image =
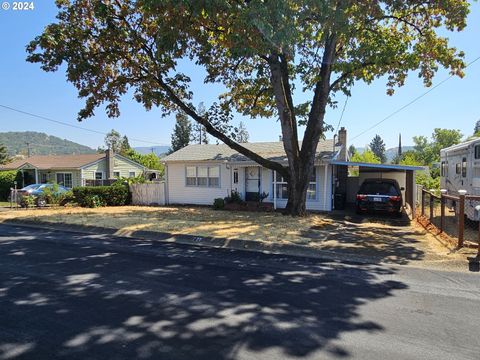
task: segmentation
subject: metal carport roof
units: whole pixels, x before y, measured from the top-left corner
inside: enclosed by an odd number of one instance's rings
[[[414,171],[420,171],[425,170],[425,167],[419,166],[398,165],[394,164],[380,164],[366,163],[358,162],[338,161],[334,160],[329,163],[333,165],[348,166],[356,166],[360,167],[367,168],[382,170],[382,169],[392,171],[409,171],[407,170]]]

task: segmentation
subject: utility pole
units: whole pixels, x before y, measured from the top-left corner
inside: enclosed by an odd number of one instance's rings
[[[30,143],[28,142],[26,142],[27,148],[27,157],[29,158],[31,155],[30,147]]]
[[[401,158],[402,154],[402,147],[401,136],[401,132],[399,135],[399,140],[398,155],[399,159]]]

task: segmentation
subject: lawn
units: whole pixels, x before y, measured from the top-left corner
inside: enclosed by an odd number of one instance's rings
[[[10,202],[2,201],[0,201],[0,207],[10,207]]]
[[[227,211],[215,211],[209,208],[195,207],[143,207],[128,206],[91,209],[79,208],[68,208],[17,210],[0,212],[0,221],[15,218],[23,218],[45,222],[90,225],[116,229],[117,235],[134,235],[136,231],[145,230],[169,233],[173,235],[182,234],[230,239],[257,240],[270,243],[305,245],[313,248],[376,256],[386,261],[401,263],[427,258],[439,261],[449,250],[439,246],[433,248],[428,236],[417,228],[410,226],[392,226],[386,221],[370,222],[366,220],[358,222],[344,218],[338,219],[325,214],[315,214],[302,218],[293,218],[277,213],[258,213]]]

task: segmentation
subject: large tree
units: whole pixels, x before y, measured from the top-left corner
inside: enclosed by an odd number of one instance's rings
[[[189,143],[191,138],[192,126],[186,114],[181,112],[176,115],[176,121],[171,138],[171,152],[177,151],[186,146],[190,144]]]
[[[247,129],[243,121],[240,121],[238,128],[236,128],[234,129],[235,133],[235,140],[240,143],[248,143],[249,141],[249,137],[250,137]]]
[[[122,146],[123,141],[120,133],[113,129],[111,131],[107,133],[104,139],[105,147],[106,145],[107,149],[111,149],[116,153],[120,153]]]
[[[203,144],[208,144],[209,142],[208,135],[204,125],[201,124],[197,122],[195,122],[192,126],[192,132],[191,139],[192,143]],[[198,105],[197,110],[199,116],[203,117],[205,116],[207,112],[203,102],[202,102]]]
[[[193,120],[203,125],[209,134],[263,166],[279,172],[288,182],[288,211],[293,215],[304,214],[306,195],[313,168],[317,143],[326,130],[325,117],[328,106],[335,105],[335,95],[340,92],[347,94],[354,83],[361,80],[367,83],[386,75],[388,94],[392,94],[395,87],[403,85],[409,72],[417,70],[427,87],[440,66],[449,69],[452,74],[463,75],[463,54],[450,46],[444,31],[456,31],[465,28],[469,5],[467,0],[432,1],[428,0],[317,0],[279,0],[273,1],[251,0],[57,0],[59,11],[56,22],[46,27],[43,33],[28,45],[28,61],[40,63],[45,71],[56,71],[66,61],[67,78],[78,88],[80,97],[86,98],[85,106],[79,113],[79,120],[91,117],[98,106],[105,104],[108,116],[119,117],[119,101],[131,88],[135,98],[148,109],[159,105],[166,115],[173,111],[183,111]],[[288,165],[284,166],[253,152],[234,140],[225,124],[233,110],[251,117],[279,118]],[[179,63],[187,58],[207,71],[204,81],[223,84],[225,90],[219,96],[218,103],[213,103],[203,117],[192,103],[194,95],[189,88],[190,78]],[[302,91],[310,95],[310,100],[300,103],[296,96]],[[299,140],[299,125],[305,125],[303,141]]]
[[[382,138],[377,134],[372,140],[370,144],[370,148],[377,158],[380,159],[381,163],[385,163],[386,161],[386,147],[384,142]]]

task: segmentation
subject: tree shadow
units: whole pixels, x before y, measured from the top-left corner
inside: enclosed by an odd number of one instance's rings
[[[329,264],[316,260],[218,249],[209,249],[107,237],[70,234],[10,227],[1,227],[9,230],[0,235],[0,344],[0,359],[14,358],[57,359],[135,359],[235,359],[241,354],[256,358],[266,353],[273,354],[273,358],[300,358],[323,352],[333,357],[346,358],[350,350],[334,343],[345,333],[362,331],[373,335],[384,330],[381,325],[360,316],[359,309],[364,303],[393,296],[407,286],[400,282],[382,279],[380,275],[393,274],[395,270],[373,265]]]

